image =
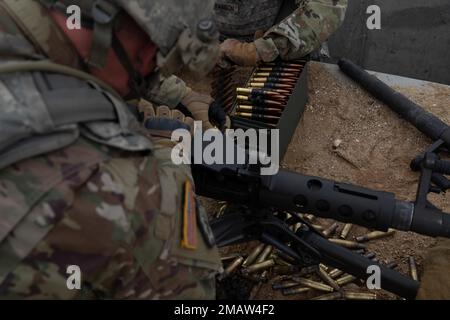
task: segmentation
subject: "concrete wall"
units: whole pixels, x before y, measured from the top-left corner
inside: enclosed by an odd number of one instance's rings
[[[349,0],[350,4],[345,23],[337,33],[333,35],[329,42],[331,54],[334,58],[341,57],[349,58],[367,69],[425,80],[450,84],[450,0]],[[366,10],[369,5],[378,5],[381,9],[381,30],[368,30],[366,24],[368,16]]]

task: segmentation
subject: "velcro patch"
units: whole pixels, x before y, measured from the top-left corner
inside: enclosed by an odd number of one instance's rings
[[[197,220],[196,203],[194,191],[191,182],[187,181],[184,186],[184,193],[183,216],[183,220],[182,241],[181,246],[186,249],[195,250],[197,249]]]

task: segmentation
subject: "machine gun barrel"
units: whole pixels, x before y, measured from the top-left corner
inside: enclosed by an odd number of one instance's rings
[[[347,59],[341,59],[338,64],[341,70],[375,97],[387,104],[390,108],[408,121],[419,130],[430,138],[435,141],[441,139],[445,142],[446,146],[450,148],[450,127],[438,118],[421,107],[400,93],[396,91],[377,78]]]
[[[417,207],[411,202],[396,200],[393,193],[376,191],[365,188],[315,177],[306,176],[293,172],[282,170],[274,176],[262,176],[245,168],[225,165],[213,166],[193,166],[197,194],[207,197],[257,207],[268,207],[283,210],[312,214],[321,217],[358,225],[381,231],[386,231],[390,228],[405,231],[412,231],[417,233],[434,237],[445,237],[450,238],[450,215],[430,206],[424,207]]]
[[[450,216],[435,208],[416,208],[413,203],[395,199],[395,194],[377,191],[315,177],[310,177],[287,171],[280,171],[277,175],[261,177],[262,184],[259,193],[259,201],[262,206],[270,206],[280,209],[313,214],[320,217],[334,219],[342,222],[354,224],[386,232],[389,228],[405,231],[410,231],[434,237],[450,237]]]

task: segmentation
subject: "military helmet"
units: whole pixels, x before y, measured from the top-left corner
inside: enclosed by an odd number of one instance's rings
[[[76,5],[80,7],[85,25],[93,26],[93,42],[89,61],[90,65],[100,68],[104,67],[108,51],[112,46],[114,26],[123,8],[148,35],[158,48],[158,65],[164,73],[170,74],[175,72],[180,66],[185,65],[193,71],[207,73],[212,69],[219,57],[219,33],[212,19],[213,14],[214,0],[191,0],[185,1],[173,0],[64,0],[39,0],[48,7],[58,8],[64,12],[69,6]]]
[[[186,1],[174,0],[116,0],[117,4],[126,10],[131,17],[143,28],[158,47],[160,54],[158,63],[165,73],[170,74],[174,72],[179,64],[187,65],[190,70],[199,73],[207,73],[213,68],[219,57],[219,33],[212,18],[213,16],[214,0],[190,0]]]

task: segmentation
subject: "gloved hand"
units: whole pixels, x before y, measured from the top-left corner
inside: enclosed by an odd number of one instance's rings
[[[251,43],[241,42],[235,39],[226,39],[221,45],[222,61],[227,59],[240,66],[256,66],[261,60],[256,47],[252,41]]]
[[[417,299],[422,300],[446,300],[450,299],[450,239],[439,239],[436,246],[428,251],[427,256],[424,262],[424,270]]]
[[[194,128],[194,121],[191,117],[186,117],[180,110],[171,110],[169,107],[165,106],[154,107],[152,103],[141,99],[138,106],[139,111],[143,116],[143,123],[145,128],[148,129],[151,134],[158,137],[170,139],[172,132],[178,129],[184,129],[192,132]]]
[[[190,90],[184,97],[181,102],[192,115],[194,119],[203,122],[203,130],[211,129],[214,127],[212,123],[214,123],[220,130],[225,126],[227,121],[227,117],[225,112],[214,100],[211,96],[195,92],[195,91]]]

